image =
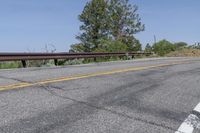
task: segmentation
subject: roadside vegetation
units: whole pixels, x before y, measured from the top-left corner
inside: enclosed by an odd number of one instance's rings
[[[172,57],[200,57],[200,49],[189,48],[185,48],[185,49],[178,50],[170,53],[165,56]]]
[[[0,69],[6,69],[15,68],[19,68],[23,66],[19,63],[21,62],[16,62],[12,61],[14,62],[0,62]]]
[[[173,43],[165,39],[160,41],[153,44],[147,44],[143,51],[142,46],[139,40],[134,35],[145,30],[145,25],[141,21],[141,19],[138,13],[138,9],[137,5],[133,5],[129,3],[129,0],[91,0],[87,2],[82,12],[78,17],[78,18],[81,23],[80,29],[80,33],[76,37],[79,41],[79,43],[71,44],[69,52],[105,52],[134,52],[139,51],[152,52],[155,54],[148,57],[173,56],[191,56],[200,57],[200,44],[190,45],[184,42]],[[59,60],[57,65],[65,65],[82,64],[96,62],[102,62],[120,60],[125,60],[133,58],[128,56],[122,58],[116,57],[106,58],[86,59],[64,60]],[[28,67],[34,67],[53,66],[55,62],[51,61],[28,61]],[[22,67],[21,62],[0,62],[0,68],[17,68]],[[54,49],[49,51],[47,45],[45,46],[46,52],[55,52],[56,50],[55,46],[51,45]],[[142,58],[142,56],[138,56],[140,57],[135,58]]]
[[[188,45],[188,44],[184,42],[180,42],[172,43],[171,42],[164,39],[165,40],[162,40],[152,45],[152,46],[148,44],[146,45],[145,50],[147,52],[152,52],[158,56],[159,56],[163,57],[162,56],[179,57],[200,57],[200,44]]]

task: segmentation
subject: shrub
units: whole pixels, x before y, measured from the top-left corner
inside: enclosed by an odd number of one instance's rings
[[[163,40],[159,41],[160,42],[154,44],[152,48],[154,52],[160,56],[163,56],[171,52],[176,50],[176,49],[175,45],[170,42],[166,40]]]

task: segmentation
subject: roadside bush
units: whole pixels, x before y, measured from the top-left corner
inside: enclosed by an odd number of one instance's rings
[[[166,40],[163,40],[159,41],[160,42],[154,44],[152,47],[153,52],[154,52],[160,56],[163,56],[171,52],[176,50],[176,49],[175,45],[170,42]]]
[[[14,68],[18,68],[22,67],[21,62],[17,62],[16,60],[16,62],[12,61],[13,62],[0,62],[0,69],[7,69]]]

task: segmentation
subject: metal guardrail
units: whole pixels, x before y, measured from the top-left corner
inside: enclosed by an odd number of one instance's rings
[[[140,55],[150,55],[153,53],[145,52],[121,52],[103,53],[66,53],[62,52],[64,53],[0,53],[0,61],[21,61],[24,68],[25,67],[27,66],[26,63],[27,60],[49,60],[53,59],[56,66],[57,64],[58,66],[58,59],[73,59],[88,58],[92,58],[96,59],[98,57],[115,57],[128,56],[132,56],[132,57]]]

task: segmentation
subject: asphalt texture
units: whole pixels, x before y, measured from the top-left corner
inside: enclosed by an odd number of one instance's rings
[[[81,74],[85,74],[98,72],[111,71],[114,69],[124,69],[134,67],[150,66],[162,64],[168,64],[182,61],[187,63],[171,65],[163,67],[152,68],[143,70],[123,72],[114,74],[96,76],[72,80],[33,86],[22,88],[18,88],[10,90],[0,91],[0,133],[172,133],[176,132],[179,127],[200,101],[200,58],[157,58],[153,59],[147,59],[113,62],[60,67],[38,68],[33,68],[6,70],[0,70],[0,87],[23,82],[34,83],[43,80],[65,77]],[[199,133],[199,129],[195,129],[195,133]]]

